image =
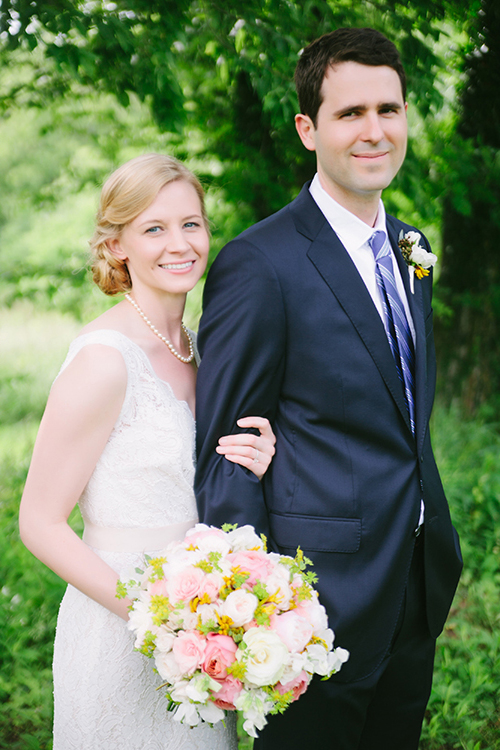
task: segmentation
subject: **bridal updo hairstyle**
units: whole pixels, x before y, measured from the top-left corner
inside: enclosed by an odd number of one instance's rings
[[[194,187],[200,200],[203,219],[208,230],[208,221],[205,208],[203,188],[195,175],[174,157],[152,153],[137,157],[127,162],[112,173],[103,185],[96,220],[96,229],[90,242],[91,256],[91,267],[94,281],[104,293],[111,296],[131,291],[131,279],[125,262],[115,256],[109,249],[107,244],[110,240],[119,238],[124,228],[129,224],[152,203],[161,189],[168,184],[182,180]]]

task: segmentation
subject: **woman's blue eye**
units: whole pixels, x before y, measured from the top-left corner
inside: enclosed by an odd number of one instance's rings
[[[152,234],[156,233],[161,229],[157,226],[156,226],[149,228],[146,230],[147,232]]]

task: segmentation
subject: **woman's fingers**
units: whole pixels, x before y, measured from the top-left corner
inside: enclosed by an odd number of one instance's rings
[[[246,467],[261,479],[269,466],[275,453],[275,436],[268,419],[260,417],[245,417],[237,421],[238,427],[258,429],[260,434],[256,435],[252,433],[241,433],[224,436],[219,439],[219,444],[215,451],[230,461]]]
[[[237,420],[238,426],[245,428],[258,428],[262,436],[268,438],[275,444],[276,439],[268,418],[250,416]]]

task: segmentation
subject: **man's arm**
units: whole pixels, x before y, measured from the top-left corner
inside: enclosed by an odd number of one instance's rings
[[[195,484],[200,520],[218,526],[224,523],[252,524],[258,531],[268,535],[268,521],[262,483],[249,471],[224,459],[214,451],[220,436],[242,431],[236,424],[237,419],[246,416],[265,416],[273,423],[277,410],[285,356],[285,317],[280,286],[275,270],[264,253],[247,241],[236,240],[221,251],[209,274],[204,293],[204,309],[198,337],[201,359],[197,383],[196,413],[198,462]]]

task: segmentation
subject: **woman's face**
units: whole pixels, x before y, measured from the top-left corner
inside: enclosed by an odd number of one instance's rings
[[[161,189],[152,203],[128,225],[124,229],[120,237],[110,242],[110,248],[116,256],[125,261],[132,281],[132,288],[145,287],[173,294],[185,294],[193,288],[205,271],[209,249],[209,236],[205,226],[199,197],[194,187],[184,180],[176,180]]]

